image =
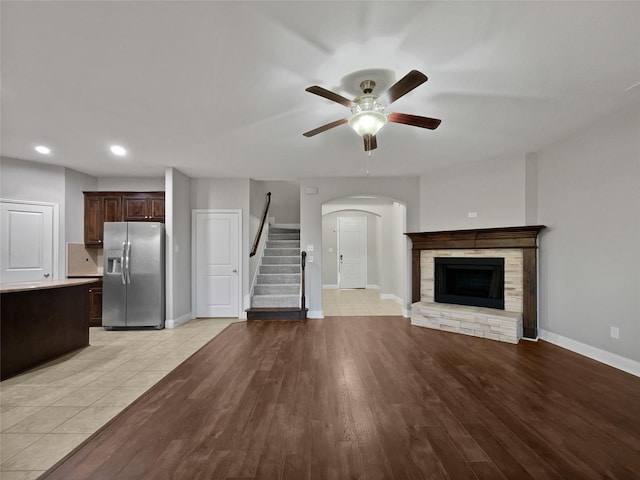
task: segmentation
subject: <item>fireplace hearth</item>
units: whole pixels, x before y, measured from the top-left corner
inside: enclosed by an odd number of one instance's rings
[[[434,262],[434,302],[492,308],[504,310],[504,258],[435,257]]]

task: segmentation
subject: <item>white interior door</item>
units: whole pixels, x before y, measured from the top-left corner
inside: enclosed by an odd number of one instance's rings
[[[0,241],[0,261],[1,265],[0,278],[1,282],[6,283],[28,281],[40,281],[54,278],[54,248],[55,244],[54,219],[54,205],[48,204],[26,203],[7,201],[1,200],[0,225],[1,234]]]
[[[241,239],[240,224],[240,212],[231,213],[196,213],[196,252],[195,256],[196,272],[196,317],[239,317],[241,300],[240,289],[240,243]]]
[[[351,288],[366,288],[367,278],[367,228],[366,217],[338,217],[338,287],[342,289]]]

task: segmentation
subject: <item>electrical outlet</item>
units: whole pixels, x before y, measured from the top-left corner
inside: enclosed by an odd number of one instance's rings
[[[611,326],[610,330],[610,334],[611,338],[618,339],[619,339],[619,328],[617,327]]]
[[[313,263],[314,259],[314,257],[312,256],[307,256],[307,260],[309,263]]]
[[[307,252],[310,252],[314,251],[314,245],[309,244],[308,246],[307,244]]]
[[[468,217],[471,218],[476,218],[477,216],[477,212],[468,212]]]

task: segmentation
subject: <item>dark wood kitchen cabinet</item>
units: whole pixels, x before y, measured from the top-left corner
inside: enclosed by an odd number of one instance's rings
[[[123,195],[123,221],[164,221],[165,207],[164,191],[161,194],[149,192],[150,193],[133,193]]]
[[[103,230],[104,222],[109,222],[122,221],[122,199],[121,195],[113,195],[102,192],[85,192],[84,204],[85,208],[84,215],[84,229],[85,245],[97,247],[102,247],[103,239]]]
[[[103,243],[104,222],[137,221],[147,221],[164,222],[165,206],[165,192],[84,192],[84,242],[86,246],[95,247],[102,247]]]
[[[102,309],[103,287],[103,282],[101,278],[99,281],[92,285],[92,286],[89,290],[89,327],[102,327]]]

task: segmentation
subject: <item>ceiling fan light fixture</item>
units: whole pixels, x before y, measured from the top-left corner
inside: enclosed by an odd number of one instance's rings
[[[379,130],[387,123],[387,119],[386,115],[378,111],[362,111],[352,115],[348,123],[360,136],[364,137],[367,135],[376,135]]]

